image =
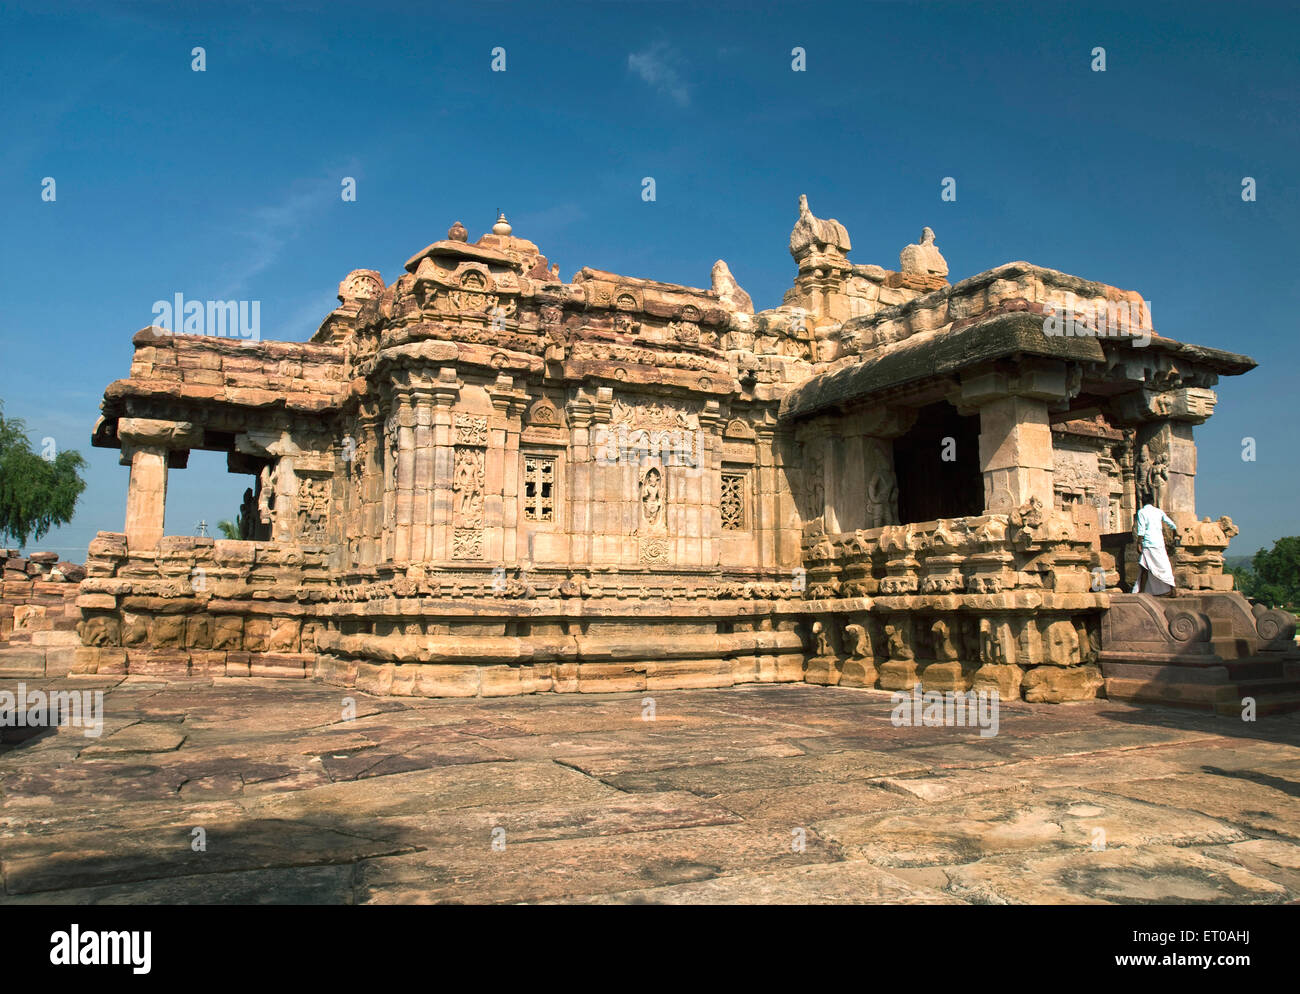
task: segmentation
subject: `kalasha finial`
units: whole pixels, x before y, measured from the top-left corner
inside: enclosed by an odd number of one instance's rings
[[[467,242],[468,231],[458,219],[448,231],[448,239],[454,241]]]
[[[504,212],[499,212],[499,216],[497,221],[492,228],[493,233],[502,236],[506,236],[510,235],[512,231],[512,227],[507,220]]]

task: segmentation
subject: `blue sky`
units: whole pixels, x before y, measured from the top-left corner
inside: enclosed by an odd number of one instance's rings
[[[1261,368],[1220,384],[1218,412],[1199,432],[1198,513],[1233,516],[1242,530],[1229,553],[1243,554],[1297,532],[1295,430],[1300,133],[1300,16],[1292,5],[1073,5],[546,3],[405,4],[49,4],[0,4],[0,210],[5,291],[0,297],[0,393],[7,415],[25,417],[35,444],[47,436],[88,456],[88,487],[74,522],[34,544],[80,559],[95,531],[122,528],[128,470],[88,442],[104,386],[128,373],[132,334],[150,322],[155,299],[259,299],[262,337],[304,341],[334,305],[336,283],[353,268],[376,268],[391,282],[409,256],[462,220],[476,239],[501,210],[569,276],[583,265],[703,287],[721,256],[761,309],[778,304],[794,273],[785,245],[801,192],[819,216],[836,217],[851,231],[854,261],[896,267],[898,251],[930,224],[955,280],[1018,258],[1144,293],[1163,335],[1251,354]],[[167,531],[178,535],[234,515],[247,480],[226,474],[219,454],[194,452],[188,469],[170,474]],[[340,199],[342,177],[356,177],[357,202]],[[191,71],[192,47],[206,48],[206,72]],[[790,71],[793,47],[806,49],[807,71]],[[957,179],[957,201],[940,201],[945,176]],[[506,49],[506,72],[491,72],[492,48]],[[1091,71],[1094,47],[1106,48],[1107,71]],[[1244,176],[1255,177],[1257,201],[1242,202]],[[57,201],[40,199],[45,176],[57,181]],[[1257,461],[1241,460],[1244,437],[1256,439]],[[644,176],[656,180],[656,201],[641,200]]]

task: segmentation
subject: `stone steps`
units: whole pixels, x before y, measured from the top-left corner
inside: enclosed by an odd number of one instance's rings
[[[51,677],[65,676],[72,671],[75,661],[76,648],[72,646],[17,646],[0,644],[0,679]]]
[[[1300,710],[1300,663],[1294,660],[1262,657],[1217,662],[1213,665],[1149,664],[1108,659],[1103,652],[1101,663],[1107,697],[1111,699],[1209,710],[1223,715],[1240,716],[1246,697],[1254,699],[1256,714],[1263,715]]]

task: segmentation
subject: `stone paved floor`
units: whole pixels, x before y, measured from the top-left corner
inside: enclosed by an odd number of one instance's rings
[[[28,688],[104,688],[106,724],[98,740],[65,728],[0,748],[0,856],[5,902],[970,902],[1285,902],[1300,899],[1300,716],[1271,717],[1255,723],[1099,702],[1068,706],[1004,704],[997,737],[981,738],[977,729],[894,727],[887,693],[794,685],[654,693],[656,720],[643,720],[643,694],[439,701],[356,697],[356,719],[342,720],[342,691],[311,683],[227,680],[167,684],[133,679],[29,682]],[[206,833],[206,851],[192,851],[195,827]]]

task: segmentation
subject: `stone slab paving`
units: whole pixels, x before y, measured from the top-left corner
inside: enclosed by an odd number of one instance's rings
[[[1300,714],[1252,722],[1102,701],[1062,706],[1012,702],[1001,709],[998,735],[982,738],[977,728],[895,727],[888,693],[801,685],[657,692],[649,721],[644,694],[455,700],[381,699],[312,683],[247,679],[170,682],[134,677],[27,681],[27,690],[103,690],[105,723],[99,738],[72,727],[46,730],[19,742],[12,728],[0,748],[0,869],[4,903],[401,903],[405,902],[704,903],[1285,903],[1300,900]]]

